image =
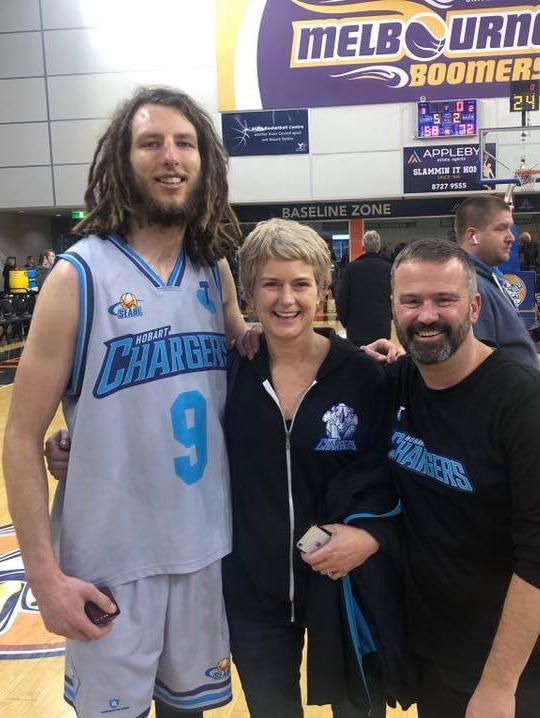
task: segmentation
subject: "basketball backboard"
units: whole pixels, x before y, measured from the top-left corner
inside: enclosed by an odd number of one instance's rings
[[[501,127],[481,128],[479,132],[479,184],[484,185],[488,188],[494,188],[498,185],[508,185],[510,191],[540,191],[540,126]]]

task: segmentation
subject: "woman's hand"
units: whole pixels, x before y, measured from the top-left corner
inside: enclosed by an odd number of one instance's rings
[[[302,553],[303,560],[311,566],[313,570],[325,575],[334,580],[342,578],[355,568],[362,564],[379,549],[379,543],[366,530],[341,524],[329,524],[322,527],[332,534],[331,540],[321,548],[309,554]]]

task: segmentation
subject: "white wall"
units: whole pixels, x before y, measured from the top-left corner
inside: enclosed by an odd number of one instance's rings
[[[0,210],[23,207],[81,207],[87,172],[97,137],[114,107],[138,85],[163,83],[177,86],[197,98],[212,115],[218,128],[214,20],[214,0],[201,0],[188,6],[180,0],[41,0],[41,14],[39,0],[0,0]],[[230,165],[231,201],[238,203],[388,197],[402,196],[402,146],[421,144],[413,139],[414,104],[377,105],[310,109],[310,156],[232,158]],[[478,103],[481,125],[518,124],[507,111],[507,100],[483,100]]]
[[[167,84],[176,86],[193,95],[217,117],[214,21],[214,0],[200,0],[186,12],[185,4],[176,0],[153,0],[150,4],[133,0],[40,0],[0,0],[0,210],[15,208],[78,207],[82,205],[88,169],[97,138],[114,107],[140,84]]]

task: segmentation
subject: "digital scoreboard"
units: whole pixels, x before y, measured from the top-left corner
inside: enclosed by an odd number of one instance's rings
[[[528,80],[524,81],[517,81],[511,82],[510,95],[510,112],[520,112],[537,111],[539,108],[539,82],[535,80]]]
[[[465,137],[477,135],[477,100],[459,99],[458,100],[436,101],[425,101],[417,103],[417,138]]]

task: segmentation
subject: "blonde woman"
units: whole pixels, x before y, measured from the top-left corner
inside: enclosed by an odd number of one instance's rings
[[[350,589],[349,573],[365,562],[375,562],[393,521],[378,516],[391,514],[397,501],[386,474],[384,462],[386,386],[382,368],[347,341],[330,332],[313,329],[313,321],[330,283],[330,252],[325,242],[309,227],[290,221],[275,219],[260,223],[245,241],[240,253],[240,278],[246,300],[252,304],[265,333],[260,350],[252,361],[236,357],[230,369],[226,429],[232,481],[234,550],[224,563],[224,586],[233,653],[252,718],[299,718],[303,715],[299,684],[301,656],[306,630],[308,634],[308,703],[331,704],[335,718],[382,717],[385,713],[385,701],[371,671],[376,654],[366,646],[366,656],[351,643],[344,618],[343,592]],[[302,553],[295,544],[312,524],[319,524],[332,536],[325,546],[311,553]]]

